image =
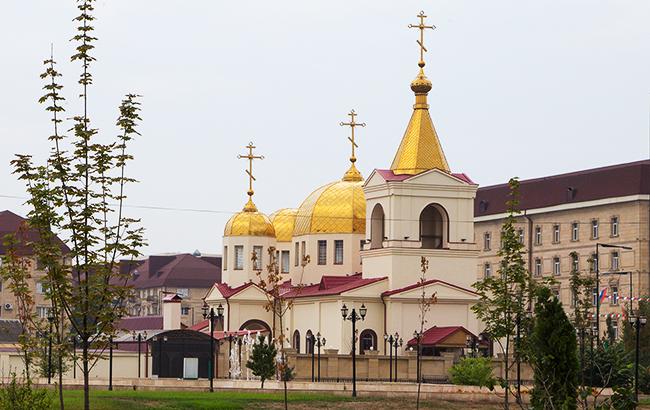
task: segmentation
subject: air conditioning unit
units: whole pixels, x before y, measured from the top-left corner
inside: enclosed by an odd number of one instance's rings
[[[4,305],[4,309],[7,310],[11,310],[13,309],[13,305],[10,303],[5,303]]]

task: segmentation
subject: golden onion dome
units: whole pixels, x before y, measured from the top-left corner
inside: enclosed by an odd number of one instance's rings
[[[297,211],[293,236],[322,233],[354,233],[365,234],[366,200],[362,187],[364,180],[354,180],[343,180],[330,183],[319,188],[308,196]]]
[[[291,242],[294,229],[297,210],[295,209],[284,208],[277,211],[270,215],[270,219],[274,227],[276,239],[279,242]]]
[[[225,226],[224,231],[224,236],[256,236],[275,237],[275,232],[274,227],[270,219],[264,214],[259,212],[250,198],[242,211],[237,213],[231,217]]]

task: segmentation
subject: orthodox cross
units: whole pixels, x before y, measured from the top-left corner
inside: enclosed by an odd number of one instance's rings
[[[417,16],[420,20],[420,23],[416,25],[409,24],[408,28],[416,28],[420,30],[420,39],[416,41],[420,47],[420,60],[418,65],[422,68],[425,64],[423,56],[424,56],[424,52],[428,51],[424,45],[424,29],[433,29],[437,28],[433,25],[429,26],[425,25],[424,19],[427,17],[422,10]]]
[[[359,123],[355,122],[356,112],[352,109],[348,114],[351,118],[350,122],[345,123],[344,121],[339,124],[342,126],[350,126],[351,130],[351,136],[347,138],[351,143],[352,153],[350,159],[352,163],[356,162],[355,152],[355,148],[359,148],[355,141],[355,126],[365,127],[367,125],[364,123]]]
[[[256,179],[253,175],[253,160],[258,159],[264,159],[264,156],[260,155],[253,155],[253,149],[257,147],[253,145],[253,142],[249,142],[249,145],[245,147],[249,150],[248,154],[242,155],[238,155],[238,159],[247,159],[249,162],[249,169],[245,171],[249,177],[249,184],[248,197],[252,197],[254,192],[253,189],[253,183]]]

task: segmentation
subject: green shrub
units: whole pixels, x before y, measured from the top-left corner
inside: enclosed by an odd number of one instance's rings
[[[25,381],[17,378],[15,373],[12,373],[12,380],[7,384],[3,383],[0,387],[0,410],[43,410],[50,409],[52,404],[52,398],[50,392],[44,389],[34,388],[29,378]]]
[[[460,362],[452,366],[450,370],[450,374],[452,383],[462,385],[470,385],[486,387],[492,391],[496,383],[496,379],[493,377],[492,370],[492,363],[490,358],[463,358]]]

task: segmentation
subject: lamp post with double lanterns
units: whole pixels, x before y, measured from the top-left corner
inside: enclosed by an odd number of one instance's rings
[[[367,309],[363,303],[359,309],[358,314],[353,306],[351,313],[344,303],[341,309],[342,317],[344,321],[349,320],[352,324],[352,354],[353,386],[352,397],[357,397],[356,386],[356,322],[359,320],[364,320],[367,313]]]
[[[135,330],[133,330],[132,333],[132,337],[133,341],[137,341],[138,355],[138,378],[142,377],[141,376],[141,345],[143,338],[146,342],[147,337],[147,333],[145,330],[143,333],[137,332],[137,335]]]
[[[221,303],[217,308],[217,314],[215,314],[214,308],[209,307],[205,301],[202,308],[204,319],[209,319],[210,331],[210,360],[208,368],[208,371],[210,383],[210,392],[214,391],[213,385],[214,373],[214,369],[213,369],[215,361],[214,358],[214,330],[215,318],[218,319],[223,318],[224,309]]]
[[[636,315],[632,315],[629,317],[629,321],[632,326],[635,330],[635,337],[636,341],[635,346],[635,382],[634,386],[635,392],[635,402],[638,403],[639,379],[639,366],[640,344],[640,333],[641,327],[646,326],[647,318],[638,314]]]
[[[599,247],[629,250],[631,250],[634,248],[628,246],[608,244],[602,243],[596,243],[596,250],[595,261],[593,262],[595,270],[596,278],[596,342],[599,347],[600,343],[600,303],[601,305],[600,296],[600,287],[599,278],[600,270],[599,251]]]
[[[317,377],[317,381],[320,382],[320,378],[321,370],[320,372],[321,356],[321,347],[325,346],[326,342],[325,338],[321,336],[320,332],[317,332],[315,343],[316,346],[318,351],[318,360]]]
[[[423,332],[419,332],[418,330],[414,331],[413,336],[416,340],[417,351],[416,362],[416,378],[418,383],[420,382],[421,374],[420,364],[421,348],[421,339],[422,341]]]
[[[397,382],[398,376],[398,348],[402,346],[403,344],[403,339],[399,336],[400,335],[396,332],[394,336],[393,346],[394,350],[394,361],[395,359],[394,368],[394,375],[393,379],[396,383]]]
[[[389,359],[389,382],[392,382],[393,368],[392,369],[393,363],[393,359],[392,354],[393,350],[392,346],[394,341],[394,339],[393,335],[384,334],[384,341],[388,343]]]

